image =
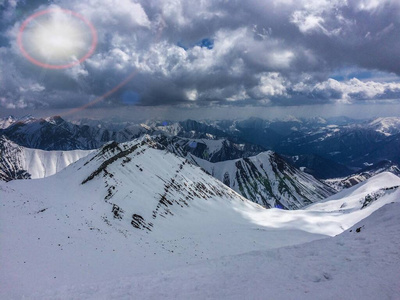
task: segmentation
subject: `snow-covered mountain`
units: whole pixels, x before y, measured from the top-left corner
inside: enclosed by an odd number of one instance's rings
[[[398,117],[381,117],[383,118],[379,118],[375,119],[368,124],[370,127],[376,131],[381,133],[387,136],[400,133],[400,118]]]
[[[0,120],[0,134],[5,136],[17,144],[30,148],[35,148],[45,150],[65,150],[88,149],[97,149],[109,141],[124,142],[137,138],[145,134],[162,134],[168,136],[178,136],[190,138],[209,139],[214,139],[228,136],[227,134],[218,129],[206,124],[190,120],[179,122],[167,122],[149,121],[139,124],[127,122],[117,123],[84,119],[79,121],[69,122],[58,116],[46,118],[35,118],[30,116],[19,119],[11,117]]]
[[[390,172],[398,176],[400,175],[400,167],[396,164],[390,161],[383,161],[377,164],[367,167],[360,171],[356,173],[346,177],[340,178],[336,178],[324,180],[325,183],[333,188],[337,191],[341,191],[341,190],[349,188],[370,178],[374,176],[383,172]]]
[[[263,147],[246,143],[240,144],[235,143],[227,139],[196,139],[173,136],[165,136],[162,135],[153,137],[159,142],[163,144],[171,152],[183,157],[186,157],[190,154],[202,159],[212,162],[217,162],[241,158],[245,158],[259,154],[265,150]]]
[[[55,175],[43,179],[0,182],[0,190],[2,196],[0,250],[0,299],[18,299],[28,296],[36,299],[73,298],[192,298],[257,298],[260,294],[283,299],[291,295],[295,300],[309,294],[316,299],[327,293],[345,299],[348,285],[355,295],[367,299],[383,292],[390,298],[397,292],[399,258],[398,253],[398,209],[377,210],[384,204],[399,201],[400,178],[392,174],[383,173],[319,205],[315,203],[304,210],[289,211],[278,209],[265,209],[247,200],[185,160],[163,150],[163,146],[148,137],[124,144],[111,143],[71,165]],[[382,276],[370,282],[358,281],[372,274]],[[339,234],[348,229],[344,235],[329,240],[325,238]],[[375,214],[355,227],[350,227],[377,211]],[[369,202],[369,194],[376,200]],[[306,242],[324,238],[311,244]]]
[[[4,128],[0,127],[0,135],[5,135],[9,139],[18,144],[26,147],[47,150],[97,149],[109,141],[125,142],[146,134],[154,135],[159,134],[172,138],[178,138],[189,140],[183,148],[201,158],[215,162],[225,160],[255,155],[266,150],[272,150],[288,157],[302,157],[304,171],[323,179],[348,176],[355,171],[359,170],[367,164],[375,164],[387,159],[400,164],[400,155],[398,150],[400,143],[399,118],[380,118],[372,121],[364,120],[352,120],[344,118],[328,119],[316,118],[306,119],[266,120],[255,118],[238,121],[199,121],[189,120],[177,122],[165,121],[148,121],[138,124],[127,122],[116,123],[91,120],[83,120],[72,123],[57,117],[37,119],[30,116],[19,120],[9,119],[3,119]],[[225,140],[226,144],[217,146],[219,140]],[[209,157],[209,151],[215,151],[214,157]],[[200,147],[191,148],[195,143],[199,143]],[[241,149],[244,144],[246,149]],[[219,147],[218,152],[215,147]]]
[[[289,164],[279,155],[271,151],[264,152],[262,147],[249,144],[237,144],[225,139],[193,139],[177,137],[154,136],[154,140],[162,144],[171,152],[188,159],[201,167],[213,176],[246,198],[251,200],[268,208],[277,207],[288,209],[297,209],[303,206],[325,198],[333,194],[334,190],[310,175],[303,172]]]
[[[143,124],[129,124],[121,130],[113,130],[106,127],[99,126],[79,125],[68,122],[58,116],[42,119],[30,118],[26,120],[20,120],[1,130],[0,135],[4,135],[9,139],[17,144],[25,147],[46,150],[75,150],[80,149],[85,150],[92,149],[96,149],[108,142],[113,140],[119,142],[123,142],[131,140],[149,132],[151,129]]]
[[[271,151],[267,151],[252,157],[238,159],[214,163],[189,155],[190,159],[207,171],[213,176],[245,197],[268,208],[275,207],[287,209],[298,209],[304,206],[325,198],[335,193],[331,188],[309,175],[290,165],[281,157],[277,154]]]
[[[322,199],[332,194],[333,190],[309,175],[304,173],[288,164],[279,156],[271,151],[260,154],[254,157],[247,158],[250,154],[258,153],[260,148],[232,143],[224,139],[220,140],[190,139],[174,137],[169,138],[161,135],[150,138],[156,143],[179,156],[186,158],[205,169],[213,176],[246,198],[263,205],[268,208],[277,207],[288,209],[297,209],[303,206]],[[7,181],[14,179],[35,178],[40,178],[52,175],[61,170],[70,164],[92,152],[91,150],[58,151],[46,151],[22,147],[15,144],[3,137],[0,140],[2,157],[0,161],[0,179]],[[192,154],[207,158],[211,161],[224,161],[216,164],[209,163],[192,155]]]
[[[377,208],[391,202],[396,201],[396,202],[400,201],[400,178],[392,173],[388,172],[384,172],[370,178],[369,179],[350,188],[342,190],[342,191],[317,203],[311,205],[305,208],[307,210],[313,210],[335,212],[341,212],[347,214],[354,212],[359,213],[364,209],[373,205]]]
[[[34,179],[41,178],[53,175],[81,158],[86,156],[92,152],[91,150],[54,151],[47,151],[22,147],[10,141],[3,136],[0,136],[0,180],[7,181],[18,179]]]
[[[17,121],[17,119],[13,116],[9,116],[5,118],[0,118],[0,129],[4,129],[8,127]]]

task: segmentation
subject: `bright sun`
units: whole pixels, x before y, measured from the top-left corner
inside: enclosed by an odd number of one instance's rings
[[[76,59],[86,52],[88,46],[83,37],[80,28],[71,22],[65,22],[53,21],[39,25],[32,33],[31,42],[32,50],[44,58],[53,61]]]
[[[27,19],[21,27],[18,41],[22,52],[30,61],[42,67],[57,68],[63,68],[72,66],[82,61],[92,54],[96,46],[97,38],[95,30],[91,24],[77,13],[65,10],[50,10],[40,12]]]

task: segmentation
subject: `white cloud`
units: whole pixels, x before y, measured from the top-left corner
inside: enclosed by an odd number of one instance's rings
[[[399,49],[397,21],[393,16],[398,5],[394,1],[354,0],[279,0],[246,2],[242,1],[186,0],[55,0],[58,6],[75,11],[91,21],[98,31],[99,42],[94,54],[83,63],[72,68],[51,73],[44,70],[40,77],[21,54],[14,41],[23,20],[11,21],[1,32],[13,46],[0,49],[0,60],[7,61],[0,69],[8,70],[2,74],[4,87],[0,87],[1,96],[11,99],[22,99],[29,105],[42,105],[41,99],[51,107],[56,102],[48,100],[57,98],[57,106],[70,106],[71,99],[86,99],[102,95],[125,80],[130,74],[135,74],[123,89],[106,99],[110,103],[121,103],[118,98],[125,88],[140,93],[141,104],[150,105],[191,103],[190,105],[231,101],[241,105],[247,100],[252,104],[256,100],[265,104],[320,103],[329,99],[348,101],[371,98],[394,97],[399,91],[396,83],[391,84],[392,78],[384,78],[380,84],[375,78],[369,82],[351,80],[339,82],[328,78],[338,70],[349,68],[400,74],[397,53]],[[43,0],[43,4],[36,11],[55,6]],[[211,41],[212,46],[200,45],[203,39]],[[10,68],[8,60],[16,64]],[[68,97],[64,97],[65,90],[69,92]]]
[[[311,86],[300,83],[293,86],[294,91],[316,96],[316,97],[321,96],[331,98],[331,100],[335,100],[346,103],[350,103],[357,100],[372,100],[384,96],[389,93],[397,93],[400,97],[400,83],[394,82],[384,83],[386,82],[366,81],[362,81],[356,78],[341,82],[331,78],[326,81],[321,82]]]
[[[89,76],[89,73],[84,64],[78,64],[71,68],[65,70],[65,73],[72,78],[77,81],[82,80],[82,77],[86,77]]]
[[[313,15],[308,13],[304,11],[296,11],[295,13],[294,11],[292,18],[292,22],[297,25],[302,33],[306,33],[314,31],[318,31],[320,30],[326,33],[327,31],[323,25],[324,21],[324,19],[320,16]]]
[[[7,109],[22,109],[28,107],[28,105],[24,100],[23,98],[18,99],[17,101],[13,101],[5,98],[6,97],[0,97],[0,107],[3,107]]]
[[[39,84],[40,83],[27,83],[23,86],[21,86],[19,87],[19,91],[24,93],[27,92],[41,92],[45,90],[45,88],[44,86]]]
[[[228,101],[234,102],[235,101],[242,101],[250,98],[248,94],[247,93],[246,89],[242,86],[236,92],[232,94],[228,97],[225,99]]]
[[[138,3],[128,0],[102,0],[101,3],[97,0],[87,0],[85,1],[78,1],[72,2],[72,7],[77,11],[84,15],[87,18],[91,20],[95,20],[97,24],[101,24],[114,27],[117,26],[121,26],[128,30],[137,26],[150,27],[150,21],[146,13],[140,3]]]
[[[197,90],[195,89],[190,89],[192,90],[189,90],[186,92],[186,96],[188,100],[193,101],[197,100],[198,94]]]
[[[262,74],[259,78],[259,84],[255,89],[255,94],[256,94],[258,98],[273,97],[282,96],[286,96],[286,90],[287,92],[285,79],[278,73],[276,72],[272,72],[270,73],[266,73]]]
[[[383,9],[384,6],[389,4],[392,5],[399,5],[399,2],[396,0],[359,0],[355,2],[356,8],[361,11],[367,11],[371,13],[373,13]]]
[[[271,72],[273,73],[268,73],[260,75],[260,84],[258,88],[261,93],[261,95],[269,97],[275,96],[282,96],[286,95],[286,85],[285,81],[280,74],[276,72]]]
[[[291,22],[297,26],[302,33],[309,34],[316,32],[321,32],[326,35],[333,36],[340,34],[344,28],[348,27],[353,22],[347,19],[340,13],[340,9],[348,6],[347,0],[333,0],[329,1],[325,0],[318,1],[318,0],[312,1],[303,1],[301,8],[293,12],[291,18]]]

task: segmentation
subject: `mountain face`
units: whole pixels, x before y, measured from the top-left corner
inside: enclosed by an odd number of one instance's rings
[[[346,177],[342,178],[337,178],[329,179],[324,181],[325,183],[333,188],[338,191],[345,189],[347,189],[367,180],[368,179],[374,176],[384,172],[389,172],[398,176],[400,175],[400,167],[396,164],[390,161],[383,161],[379,163],[368,167],[367,167],[356,173]]]
[[[305,173],[286,163],[284,159],[272,151],[264,152],[252,157],[214,163],[192,156],[190,158],[213,176],[245,197],[268,208],[298,209],[304,206],[325,198],[333,194],[333,189]]]
[[[10,181],[16,179],[30,179],[31,176],[24,167],[25,166],[25,162],[23,158],[23,148],[16,145],[8,140],[4,136],[0,136],[0,181]]]
[[[343,177],[353,173],[355,171],[343,165],[315,154],[304,154],[302,155],[293,155],[295,156],[281,155],[286,161],[305,172],[319,179],[323,179]]]
[[[293,167],[282,159],[282,157],[271,151],[263,152],[261,147],[248,144],[236,144],[225,139],[210,140],[206,139],[189,139],[178,137],[157,136],[153,138],[165,146],[169,151],[177,155],[188,159],[203,168],[213,176],[246,198],[267,208],[276,207],[287,209],[296,209],[329,196],[333,193],[332,189],[309,175]]]
[[[361,158],[363,159],[366,154],[374,150],[379,144],[385,140],[385,136],[375,131],[370,130],[360,125],[341,128],[333,127],[328,127],[322,130],[309,133],[303,132],[297,132],[292,134],[285,140],[275,146],[278,152],[294,155],[303,154],[317,154],[342,164],[351,165]]]
[[[17,144],[25,147],[46,150],[72,150],[83,149],[81,150],[95,149],[112,140],[119,142],[123,142],[131,140],[140,136],[148,132],[150,129],[143,125],[130,125],[119,131],[110,130],[106,128],[98,127],[94,127],[87,125],[77,125],[66,121],[60,117],[56,116],[51,118],[41,119],[31,118],[27,120],[20,120],[1,130],[0,135],[4,135],[9,139]]]
[[[87,159],[82,168],[78,173],[85,174],[80,185],[85,186],[99,185],[104,186],[105,193],[103,200],[110,206],[112,217],[131,224],[135,228],[150,231],[160,223],[162,219],[172,217],[193,206],[202,206],[203,201],[213,201],[217,199],[228,205],[232,201],[240,201],[237,203],[250,203],[240,196],[184,159],[178,157],[166,151],[164,147],[147,135],[135,141],[119,144],[115,142],[111,142],[102,147],[95,155]],[[92,170],[89,174],[88,170]]]
[[[189,138],[207,138],[207,136],[212,136],[217,138],[226,137],[229,135],[225,132],[219,129],[214,126],[210,125],[200,122],[192,120],[188,120],[184,121],[178,122],[181,127],[181,130],[178,134],[179,136]]]
[[[53,175],[78,160],[90,154],[93,151],[87,150],[57,151],[46,151],[35,149],[26,148],[13,143],[3,136],[0,136],[0,180],[4,181],[8,181],[16,179],[34,179],[41,178]]]
[[[191,154],[202,159],[212,162],[217,162],[253,156],[261,152],[265,151],[265,149],[259,146],[250,144],[238,144],[226,139],[196,139],[174,136],[170,137],[166,136],[156,136],[155,139],[162,144],[171,152],[183,157],[187,157],[188,154]]]
[[[5,118],[1,118],[0,121],[0,130],[3,129],[7,128],[8,127],[17,121],[17,119],[16,118],[12,116],[9,116]]]
[[[359,159],[359,163],[367,161],[375,164],[383,160],[390,160],[396,164],[400,164],[400,151],[397,150],[400,149],[400,133],[396,134],[390,135],[378,145],[371,151],[364,156],[363,158]]]

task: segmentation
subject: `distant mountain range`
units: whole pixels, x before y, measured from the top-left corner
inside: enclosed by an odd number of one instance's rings
[[[319,179],[343,178],[359,172],[367,166],[379,165],[383,161],[390,161],[395,165],[400,163],[400,118],[379,118],[372,120],[355,120],[343,117],[326,119],[320,118],[300,119],[292,117],[281,120],[266,120],[255,118],[238,121],[201,121],[188,120],[179,122],[163,121],[149,121],[139,124],[127,122],[123,123],[89,120],[69,122],[58,116],[44,119],[37,119],[29,116],[19,119],[9,117],[0,120],[0,136],[4,135],[7,139],[21,146],[45,150],[82,150],[97,149],[109,141],[126,142],[144,135],[161,136],[167,139],[164,144],[169,150],[179,155],[186,157],[188,153],[213,163],[236,159],[251,157],[271,149],[279,154],[289,163]],[[180,153],[176,153],[177,149],[178,145]]]
[[[96,149],[108,142],[112,140],[119,142],[130,140],[140,136],[149,130],[141,125],[130,125],[119,131],[115,131],[99,126],[77,125],[64,120],[58,116],[49,118],[44,119],[26,118],[13,122],[6,127],[0,130],[0,135],[4,135],[9,139],[17,144],[25,147],[46,150],[74,150],[81,149],[83,150]]]

